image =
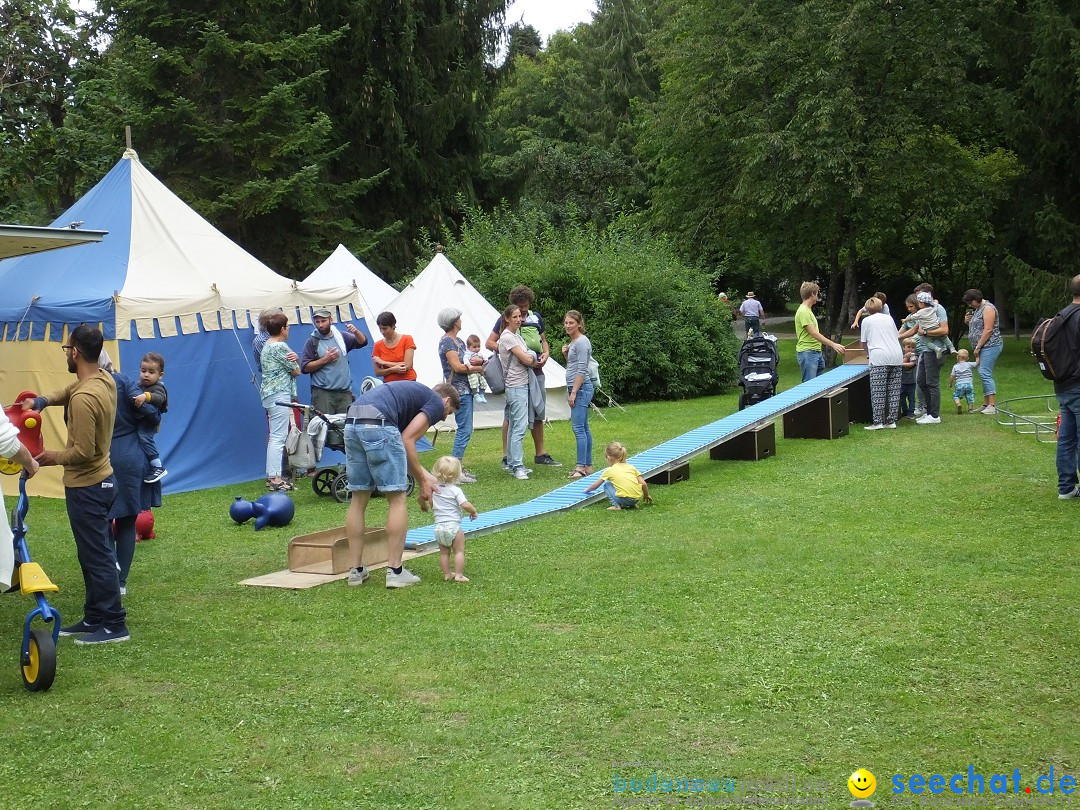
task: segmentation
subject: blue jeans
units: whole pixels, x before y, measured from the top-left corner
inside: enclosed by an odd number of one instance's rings
[[[591,467],[593,458],[593,439],[589,424],[589,410],[594,394],[594,387],[591,379],[586,378],[578,390],[574,404],[571,408],[571,422],[576,441],[576,464],[580,467]]]
[[[527,385],[506,388],[504,394],[508,412],[507,459],[511,470],[524,466],[523,459],[523,439],[528,429],[529,405],[529,389]]]
[[[463,459],[465,451],[473,432],[473,414],[474,404],[472,392],[462,393],[459,389],[460,404],[455,414],[456,431],[451,455],[459,460]]]
[[[806,350],[797,352],[797,358],[802,374],[802,383],[813,379],[825,372],[825,365],[823,355],[820,350]]]
[[[618,506],[623,509],[627,509],[636,508],[637,504],[637,500],[633,498],[617,496],[614,484],[609,481],[603,481],[603,489],[612,506]]]
[[[1003,349],[1003,343],[995,346],[984,346],[979,355],[978,373],[982,382],[983,393],[984,399],[986,396],[996,394],[996,385],[993,375],[994,366]]]
[[[277,478],[281,476],[282,470],[282,456],[288,434],[292,411],[291,407],[276,405],[276,401],[287,401],[292,397],[288,390],[271,394],[264,398],[262,403],[267,413],[269,429],[269,436],[267,445],[265,469],[267,478]]]
[[[1057,456],[1056,460],[1059,494],[1067,494],[1076,488],[1078,481],[1078,448],[1080,448],[1080,385],[1065,392],[1057,393],[1061,418],[1057,446]]]
[[[370,491],[376,488],[385,493],[408,491],[407,458],[400,432],[393,423],[384,425],[372,424],[345,424],[346,473],[349,491]]]
[[[84,580],[85,596],[83,617],[88,624],[119,630],[126,628],[126,613],[122,605],[116,557],[108,514],[116,493],[116,478],[111,475],[98,484],[82,487],[65,487],[66,507]]]

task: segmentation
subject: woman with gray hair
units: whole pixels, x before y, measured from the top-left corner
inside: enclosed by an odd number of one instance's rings
[[[469,374],[482,368],[482,360],[475,358],[480,363],[471,367],[464,362],[467,347],[458,335],[462,327],[461,310],[455,307],[443,308],[437,315],[437,324],[445,332],[438,345],[438,353],[443,373],[443,379],[457,391],[460,397],[460,405],[455,413],[456,425],[455,438],[451,455],[461,462],[473,431],[473,394],[468,381]],[[461,483],[476,483],[476,477],[462,466]]]

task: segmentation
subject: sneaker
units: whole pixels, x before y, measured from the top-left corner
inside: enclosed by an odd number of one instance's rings
[[[88,624],[85,619],[81,620],[73,624],[61,628],[58,634],[62,637],[93,633],[100,629],[100,625]]]
[[[982,409],[980,413],[988,415],[996,415],[997,411],[995,405],[988,405]]]
[[[916,420],[926,415],[926,411],[923,409],[916,409],[912,415]]]
[[[120,593],[121,597],[123,597],[127,595],[127,590],[126,586],[121,586],[120,589]]]
[[[529,480],[529,472],[523,467],[517,467],[513,472],[513,476],[518,480]]]
[[[486,396],[482,393],[477,392],[474,396],[475,400],[480,403],[486,403],[487,401]]]
[[[143,483],[152,484],[158,482],[168,474],[166,469],[162,467],[151,468],[151,472],[143,479]]]
[[[1069,500],[1074,499],[1080,497],[1080,488],[1074,487],[1070,492],[1058,495],[1058,500]],[[63,629],[60,633],[63,634]]]
[[[897,425],[895,422],[891,422],[884,425],[884,428],[889,429],[897,429]]]
[[[386,588],[400,588],[410,586],[420,582],[421,578],[415,575],[407,569],[403,568],[400,574],[395,574],[389,569],[387,569],[386,580]]]
[[[916,420],[916,424],[940,424],[940,417],[932,416],[928,414],[921,417]]]
[[[347,582],[348,586],[358,586],[363,584],[370,576],[369,570],[365,568],[361,569],[353,568],[350,570]]]
[[[864,427],[864,430],[873,431],[884,429],[885,425],[877,423],[869,425]]]
[[[110,643],[125,642],[131,639],[130,633],[125,625],[118,628],[112,628],[100,627],[94,632],[87,635],[80,636],[74,640],[76,645],[93,645]]]
[[[957,414],[960,415],[963,413],[963,409],[961,404],[960,403],[956,403],[955,405]]]
[[[508,459],[505,455],[502,459],[501,464],[502,469],[507,471],[511,471],[512,469],[509,464]]]
[[[548,453],[535,456],[534,461],[537,465],[547,466],[562,467],[561,463],[554,460]]]
[[[470,484],[478,482],[474,474],[467,470],[463,470],[460,478],[458,483]]]

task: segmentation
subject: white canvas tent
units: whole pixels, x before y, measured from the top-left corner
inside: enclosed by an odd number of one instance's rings
[[[340,243],[333,253],[304,280],[303,284],[308,287],[320,288],[353,285],[357,288],[366,323],[371,334],[377,338],[379,334],[376,318],[379,313],[387,309],[387,305],[398,295],[398,291],[373,272]]]
[[[439,253],[417,277],[386,307],[397,318],[397,331],[412,336],[417,346],[414,364],[419,382],[432,386],[444,379],[437,351],[438,342],[445,332],[437,324],[437,314],[445,307],[456,307],[462,311],[462,329],[458,336],[465,340],[469,334],[479,335],[483,344],[501,314],[488,303],[443,254]],[[569,419],[569,407],[566,399],[565,368],[550,358],[544,368],[547,393],[547,418],[552,421]],[[476,403],[474,410],[474,428],[500,427],[503,420],[504,397],[488,394],[486,403]],[[455,425],[453,417],[438,425],[438,429],[453,429]],[[555,335],[545,320],[549,343]]]

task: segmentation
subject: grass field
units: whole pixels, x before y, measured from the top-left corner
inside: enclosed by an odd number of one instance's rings
[[[613,514],[597,506],[476,539],[467,545],[469,585],[443,584],[435,555],[412,563],[425,582],[403,591],[386,591],[379,572],[362,589],[335,584],[300,592],[240,587],[240,579],[284,568],[288,538],[344,523],[344,506],[299,489],[294,524],[258,533],[227,518],[233,495],[262,495],[259,483],[169,497],[157,516],[158,539],[139,545],[126,599],[133,641],[89,650],[61,639],[56,684],[46,695],[25,692],[17,668],[19,630],[30,600],[12,594],[0,600],[3,757],[0,774],[13,806],[180,808],[587,808],[608,806],[630,794],[613,792],[613,778],[774,779],[786,774],[817,780],[829,807],[847,806],[846,778],[861,765],[877,774],[877,806],[893,804],[889,781],[894,774],[1008,773],[1019,768],[1026,788],[1041,774],[1078,772],[1077,698],[1080,660],[1076,540],[1080,503],[1056,500],[1054,448],[997,425],[991,416],[953,414],[943,407],[943,424],[871,433],[859,428],[837,441],[779,441],[777,457],[758,463],[693,461],[690,481],[654,489],[655,507]],[[617,437],[636,452],[735,410],[736,394],[684,402],[635,405],[592,422],[598,448]],[[30,549],[63,591],[54,599],[67,622],[80,616],[83,589],[61,502],[34,499],[31,510]],[[481,481],[467,490],[481,511],[526,499],[563,483],[567,470],[540,469],[525,483],[500,472],[497,431],[477,432],[467,460]],[[1001,398],[1049,391],[1022,345],[1010,341],[997,374]],[[570,426],[549,426],[549,450],[562,461],[573,460]],[[782,388],[798,380],[791,341],[783,342]],[[756,792],[781,797],[776,785]]]

